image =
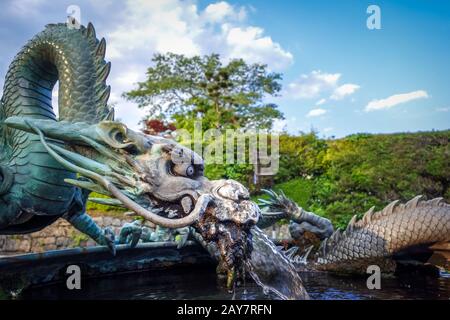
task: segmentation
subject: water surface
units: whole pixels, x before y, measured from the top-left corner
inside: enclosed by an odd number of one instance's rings
[[[202,268],[163,270],[150,272],[148,271],[118,275],[90,280],[82,283],[82,291],[69,291],[61,284],[56,284],[32,288],[25,291],[22,296],[23,299],[140,299],[148,300],[159,299],[232,299],[233,297],[226,289],[217,283],[217,279],[213,268]],[[431,277],[406,276],[389,279],[381,279],[382,290],[367,290],[365,279],[340,277],[322,273],[300,273],[303,283],[311,298],[323,300],[336,299],[350,299],[354,300],[373,299],[450,299],[450,277],[435,278]],[[265,294],[261,288],[251,281],[247,281],[246,288],[237,288],[235,299],[279,299],[273,293]]]

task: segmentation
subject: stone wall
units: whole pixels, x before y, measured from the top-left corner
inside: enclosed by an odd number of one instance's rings
[[[279,224],[272,226],[262,230],[265,232],[269,238],[277,240],[286,240],[291,239],[290,232],[289,234],[288,224],[278,225]]]
[[[66,220],[60,219],[53,224],[38,232],[24,235],[0,235],[0,255],[6,255],[46,251],[67,248],[93,246],[96,242],[74,229]],[[134,221],[132,218],[122,218],[103,216],[93,218],[99,226],[103,228],[109,226],[113,229],[118,238],[121,226],[128,222]],[[289,238],[288,225],[270,227],[264,230],[267,235],[271,238],[283,240]]]
[[[95,242],[75,229],[67,221],[60,219],[53,224],[38,232],[24,235],[0,235],[0,255],[5,255],[21,253],[40,252],[51,250],[77,247],[79,246],[83,247],[88,246],[95,245]],[[100,227],[110,226],[118,236],[121,227],[124,223],[132,221],[131,217],[122,219],[104,216],[93,218]]]

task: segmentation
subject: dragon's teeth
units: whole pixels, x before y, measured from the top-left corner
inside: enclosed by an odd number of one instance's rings
[[[169,210],[168,217],[171,218],[177,217],[177,212],[174,210]]]

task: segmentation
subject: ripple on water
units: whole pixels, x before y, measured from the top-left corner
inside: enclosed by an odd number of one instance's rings
[[[142,300],[203,299],[231,299],[232,297],[225,288],[217,283],[214,267],[189,268],[117,275],[88,281],[84,283],[82,292],[72,291],[67,290],[62,284],[38,287],[25,291],[23,297],[25,299],[134,299]],[[382,290],[368,290],[365,283],[365,279],[351,277],[338,277],[323,273],[300,273],[303,283],[311,298],[321,300],[350,299],[354,300],[369,299],[450,299],[450,278],[405,277],[390,279],[381,279]],[[235,298],[251,300],[258,299],[280,299],[275,295],[270,293],[266,295],[261,288],[251,281],[247,281],[245,288],[237,288]]]

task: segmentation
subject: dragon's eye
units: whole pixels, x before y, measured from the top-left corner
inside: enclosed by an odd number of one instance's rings
[[[173,168],[173,172],[178,175],[188,177],[193,177],[195,174],[195,169],[193,165],[188,163],[183,163],[181,164],[175,164]]]
[[[187,167],[186,170],[186,176],[190,177],[194,175],[194,167],[191,165]]]

